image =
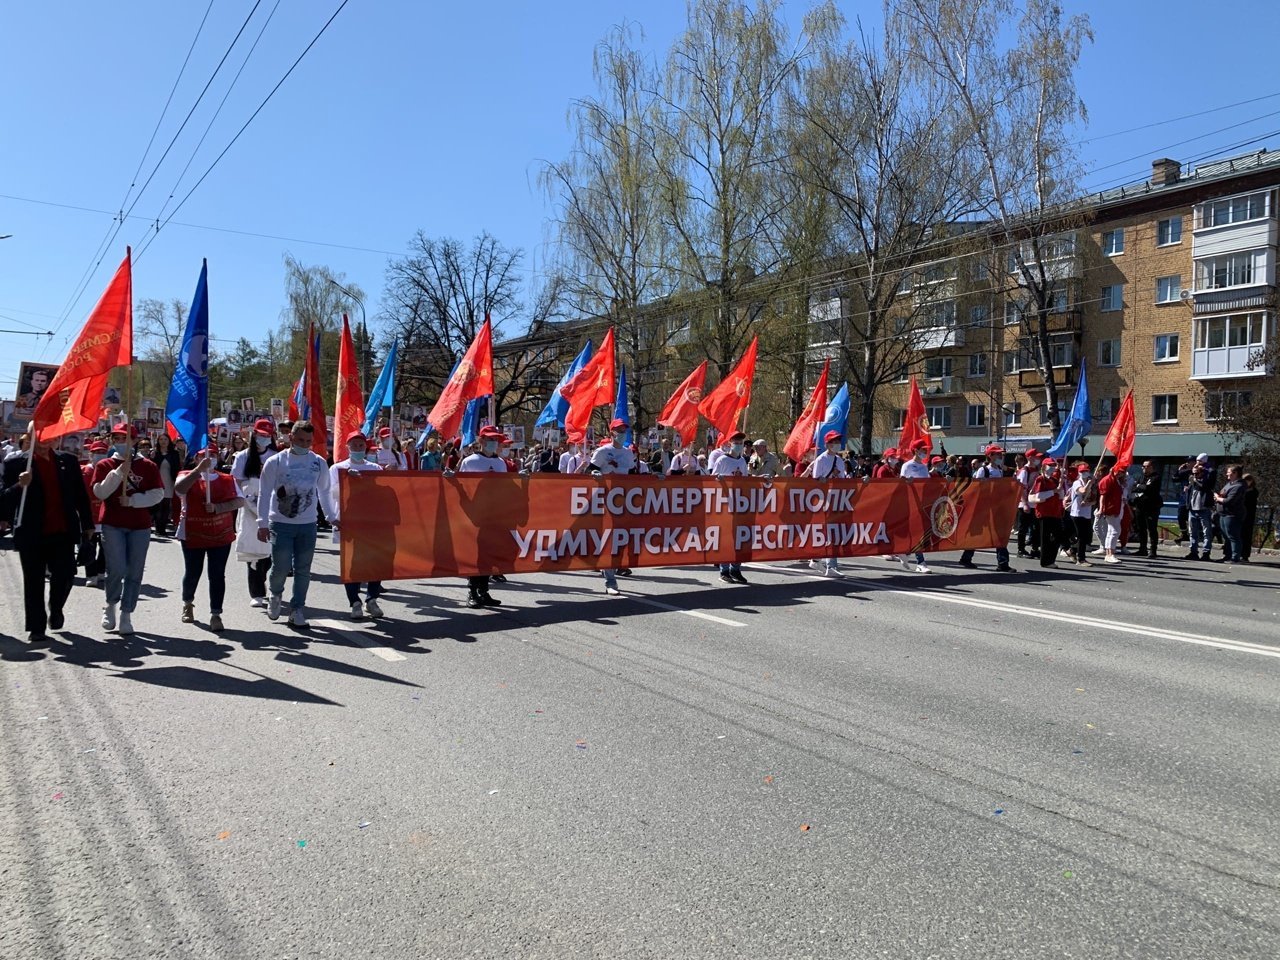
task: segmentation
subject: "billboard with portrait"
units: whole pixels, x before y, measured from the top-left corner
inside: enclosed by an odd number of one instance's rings
[[[52,380],[58,369],[58,365],[23,361],[20,365],[15,401],[12,412],[6,419],[4,429],[6,433],[19,433],[25,431],[39,402]]]

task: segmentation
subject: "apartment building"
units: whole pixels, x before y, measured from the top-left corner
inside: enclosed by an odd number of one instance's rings
[[[1047,262],[1056,280],[1050,325],[1053,375],[1063,416],[1074,400],[1081,358],[1085,358],[1094,429],[1083,452],[1096,458],[1115,410],[1132,387],[1138,427],[1135,456],[1167,462],[1204,451],[1218,458],[1229,452],[1215,425],[1225,409],[1249,402],[1256,391],[1277,389],[1275,371],[1252,367],[1250,359],[1276,336],[1276,271],[1280,154],[1263,151],[1182,170],[1177,160],[1155,160],[1150,180],[1085,198],[1078,224],[1053,237]],[[930,308],[937,324],[917,341],[918,355],[907,371],[917,376],[935,437],[952,453],[974,454],[994,439],[1011,449],[1042,448],[1052,440],[1043,382],[1020,310],[1012,259],[1006,256],[956,258],[941,279],[954,287],[955,299]],[[892,444],[905,414],[906,386],[887,390],[886,412],[877,431],[884,445]]]

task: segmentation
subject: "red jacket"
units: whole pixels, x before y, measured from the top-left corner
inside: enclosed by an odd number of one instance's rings
[[[1104,516],[1120,516],[1122,511],[1123,493],[1123,486],[1117,477],[1109,471],[1099,482],[1098,487],[1099,493],[1098,514]]]
[[[1051,496],[1034,504],[1036,517],[1061,518],[1064,512],[1060,478],[1056,476],[1052,477],[1041,475],[1034,480],[1031,486],[1031,493],[1036,494],[1047,492],[1052,492]]]

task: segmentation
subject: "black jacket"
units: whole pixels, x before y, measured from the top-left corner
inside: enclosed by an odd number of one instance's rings
[[[1161,477],[1157,474],[1149,476],[1144,474],[1137,479],[1132,499],[1135,505],[1145,512],[1158,511],[1163,503]]]
[[[93,530],[93,521],[89,499],[80,465],[76,457],[68,453],[52,452],[67,519],[68,533],[77,540]],[[36,471],[28,492],[21,525],[14,528],[14,543],[19,549],[38,541],[43,535],[45,496],[38,471]],[[0,487],[0,516],[15,522],[22,497],[22,489],[17,481],[28,465],[27,454],[17,454],[4,459]]]

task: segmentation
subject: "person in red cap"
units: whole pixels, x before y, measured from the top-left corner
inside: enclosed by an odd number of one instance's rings
[[[618,418],[610,422],[610,437],[595,449],[588,460],[580,467],[580,472],[604,476],[630,473],[636,467],[636,459],[634,451],[626,446],[625,441],[629,427],[625,420]],[[605,593],[611,595],[620,595],[616,579],[621,569],[625,568],[614,567],[601,570],[605,583]]]
[[[341,525],[340,508],[340,478],[343,473],[350,475],[368,472],[380,472],[383,468],[377,463],[370,461],[367,456],[368,442],[363,432],[357,429],[348,433],[344,440],[348,450],[348,458],[332,465],[329,470],[330,477],[328,514],[334,527],[333,542],[339,542]],[[376,599],[383,593],[383,585],[379,580],[365,583],[343,583],[353,620],[381,618],[384,614]],[[366,599],[362,608],[360,597],[360,588],[364,586]]]
[[[501,430],[491,424],[480,428],[477,439],[477,450],[463,459],[459,467],[458,473],[478,472],[507,473],[507,466],[501,455],[501,447],[505,437]],[[469,591],[467,605],[471,608],[500,606],[502,602],[491,596],[489,591],[490,577],[486,575],[468,577]]]
[[[112,456],[98,463],[93,474],[93,494],[103,502],[102,540],[106,563],[106,592],[102,626],[107,631],[117,630],[117,607],[119,611],[118,632],[122,637],[134,633],[131,617],[139,598],[151,533],[151,508],[158,504],[165,494],[157,466],[148,459],[133,456],[133,443],[141,437],[141,432],[121,423],[113,428],[111,434]]]
[[[984,480],[1004,477],[1004,448],[997,444],[990,444],[984,450],[985,462],[973,470],[972,480]],[[1009,552],[1006,545],[996,546],[997,572],[1013,572],[1009,562]],[[961,555],[959,563],[962,567],[976,569],[976,565],[973,561],[975,550],[964,550]],[[1004,539],[1007,544],[1008,537],[1006,532]]]
[[[930,442],[923,437],[914,441],[909,447],[910,459],[903,462],[900,471],[900,477],[908,480],[929,479],[931,475],[927,462],[929,454]],[[916,552],[915,557],[914,571],[920,573],[932,573],[925,560],[923,553]],[[911,570],[912,566],[908,557],[902,556],[900,561],[904,569]]]
[[[1040,568],[1055,567],[1059,547],[1063,540],[1061,528],[1066,492],[1057,462],[1053,457],[1046,457],[1041,463],[1041,473],[1033,482],[1027,498],[1033,505],[1039,528]]]
[[[1033,448],[1029,448],[1024,455],[1024,465],[1017,470],[1015,475],[1022,487],[1019,502],[1018,525],[1018,556],[1035,558],[1040,555],[1039,528],[1035,513],[1034,505],[1029,499],[1030,490],[1040,473],[1040,452]]]
[[[378,447],[375,457],[376,464],[387,470],[405,470],[409,467],[406,455],[402,451],[398,440],[389,426],[383,426],[378,431]]]
[[[805,470],[804,475],[819,480],[841,479],[847,476],[845,461],[839,454],[840,447],[843,441],[843,435],[838,430],[828,430],[823,437],[824,448]],[[822,575],[828,577],[839,576],[838,559],[834,555],[823,560]],[[813,568],[818,561],[810,559],[809,566]]]
[[[225,569],[236,535],[236,513],[246,502],[235,480],[229,474],[218,470],[218,447],[210,443],[192,470],[179,473],[173,487],[182,504],[176,536],[182,543],[184,574],[182,585],[182,622],[191,623],[195,621],[194,606],[196,590],[207,561],[209,601],[209,629],[215,633],[223,630],[222,614],[225,595]]]
[[[92,494],[93,474],[97,464],[107,457],[110,449],[106,443],[100,440],[94,440],[86,447],[89,457],[88,462],[80,465],[86,493],[89,498],[94,527],[90,535],[84,539],[84,549],[80,557],[80,562],[84,567],[86,580],[85,585],[91,587],[102,587],[104,581],[105,561],[101,546],[101,529],[103,506],[102,502]]]
[[[1075,477],[1068,488],[1067,499],[1067,516],[1063,524],[1070,523],[1073,529],[1074,536],[1069,555],[1077,565],[1091,566],[1088,556],[1092,541],[1094,508],[1097,501],[1097,486],[1088,463],[1084,461],[1078,461],[1075,465]]]
[[[1124,496],[1126,469],[1117,464],[1100,479],[1098,486],[1098,499],[1097,512],[1100,536],[1105,563],[1115,564],[1120,562],[1115,552],[1119,542]]]
[[[897,448],[890,447],[883,452],[881,460],[873,470],[872,476],[876,479],[884,479],[897,478],[899,474],[899,460]]]
[[[239,530],[235,544],[236,559],[247,566],[247,580],[251,606],[263,608],[267,607],[267,577],[271,564],[271,544],[260,541],[257,534],[258,526],[257,504],[263,464],[278,452],[275,442],[275,427],[271,420],[263,418],[256,421],[253,427],[249,445],[234,456],[230,471],[245,499],[239,519]]]
[[[715,462],[710,471],[713,476],[722,477],[746,477],[749,473],[749,466],[745,454],[746,434],[737,431],[728,438],[728,449]],[[726,583],[748,584],[741,571],[741,565],[738,561],[720,564],[719,580]]]

